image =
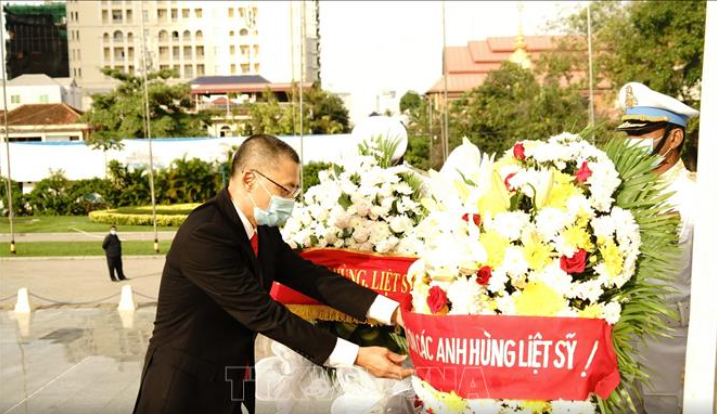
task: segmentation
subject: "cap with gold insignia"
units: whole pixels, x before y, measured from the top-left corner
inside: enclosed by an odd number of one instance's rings
[[[655,124],[670,123],[685,128],[689,119],[700,113],[674,98],[652,90],[648,87],[638,82],[630,82],[623,86],[618,93],[618,100],[621,107],[625,110],[625,114],[622,118],[623,123],[616,129],[622,131],[635,131],[649,128]]]

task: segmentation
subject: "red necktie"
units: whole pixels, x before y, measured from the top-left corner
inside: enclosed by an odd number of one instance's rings
[[[258,240],[258,234],[259,233],[255,232],[250,241],[252,249],[254,252],[256,257],[258,257],[258,251],[259,247]]]

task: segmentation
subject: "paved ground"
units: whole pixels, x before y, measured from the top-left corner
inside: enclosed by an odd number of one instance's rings
[[[17,243],[28,242],[50,242],[67,241],[71,242],[76,241],[96,241],[103,240],[107,233],[99,233],[95,232],[91,233],[81,231],[69,233],[23,233],[15,234],[15,240]],[[122,241],[150,241],[154,240],[154,232],[120,232],[119,235]],[[158,232],[158,240],[172,240],[177,232]],[[0,233],[0,242],[10,242],[10,233]]]
[[[19,287],[27,287],[30,293],[44,298],[30,297],[35,309],[29,316],[11,312],[15,302],[14,296],[0,303],[0,414],[21,413],[31,414],[38,413],[130,413],[137,393],[143,360],[151,334],[156,310],[155,306],[164,256],[125,258],[125,268],[130,281],[116,284],[109,280],[104,258],[66,259],[0,259],[0,300],[14,295]],[[135,301],[141,305],[135,313],[121,314],[116,309],[122,284],[130,284],[135,292]],[[270,340],[260,335],[256,348],[257,360],[270,355]],[[258,402],[257,412],[262,414],[277,412],[273,402]],[[67,302],[85,302],[112,295],[117,295],[97,303],[60,305],[43,299]],[[304,406],[306,412],[327,413],[328,405]]]
[[[120,292],[123,284],[130,284],[135,292],[135,301],[141,304],[155,303],[158,292],[161,272],[164,265],[164,256],[151,256],[147,257],[125,258],[123,262],[125,273],[130,280],[126,282],[117,283],[110,281],[105,258],[101,257],[81,258],[66,258],[44,259],[40,258],[6,259],[0,260],[0,300],[17,293],[18,288],[26,287],[31,295],[35,295],[45,299],[31,296],[31,303],[38,308],[58,306],[54,301],[65,302],[87,302],[113,295],[117,296],[99,301],[106,304],[118,304]],[[12,309],[15,299],[0,301],[0,309]],[[98,306],[95,302],[81,306]]]

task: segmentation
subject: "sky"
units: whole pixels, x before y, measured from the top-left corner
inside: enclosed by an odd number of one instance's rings
[[[397,105],[399,99],[408,89],[423,93],[440,78],[442,70],[442,3],[438,1],[322,1],[320,5],[322,85],[325,89],[342,94],[348,102],[354,122],[377,108],[377,95],[380,110]],[[494,36],[516,36],[519,25],[518,1],[446,1],[445,5],[446,17],[446,45],[451,46],[466,45],[469,40],[478,40]],[[527,1],[523,3],[523,30],[525,35],[550,34],[546,27],[550,21],[579,7],[585,7],[585,2],[549,2]],[[394,90],[396,98],[392,100],[383,93]]]

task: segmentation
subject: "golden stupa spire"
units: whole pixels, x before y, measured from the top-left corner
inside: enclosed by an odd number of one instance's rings
[[[516,38],[515,47],[516,50],[510,55],[509,61],[517,64],[526,69],[529,69],[531,66],[531,62],[530,57],[527,51],[527,43],[525,42],[525,38],[523,34],[522,16],[523,8],[523,2],[519,0],[518,5],[519,20],[518,25],[518,34]]]

